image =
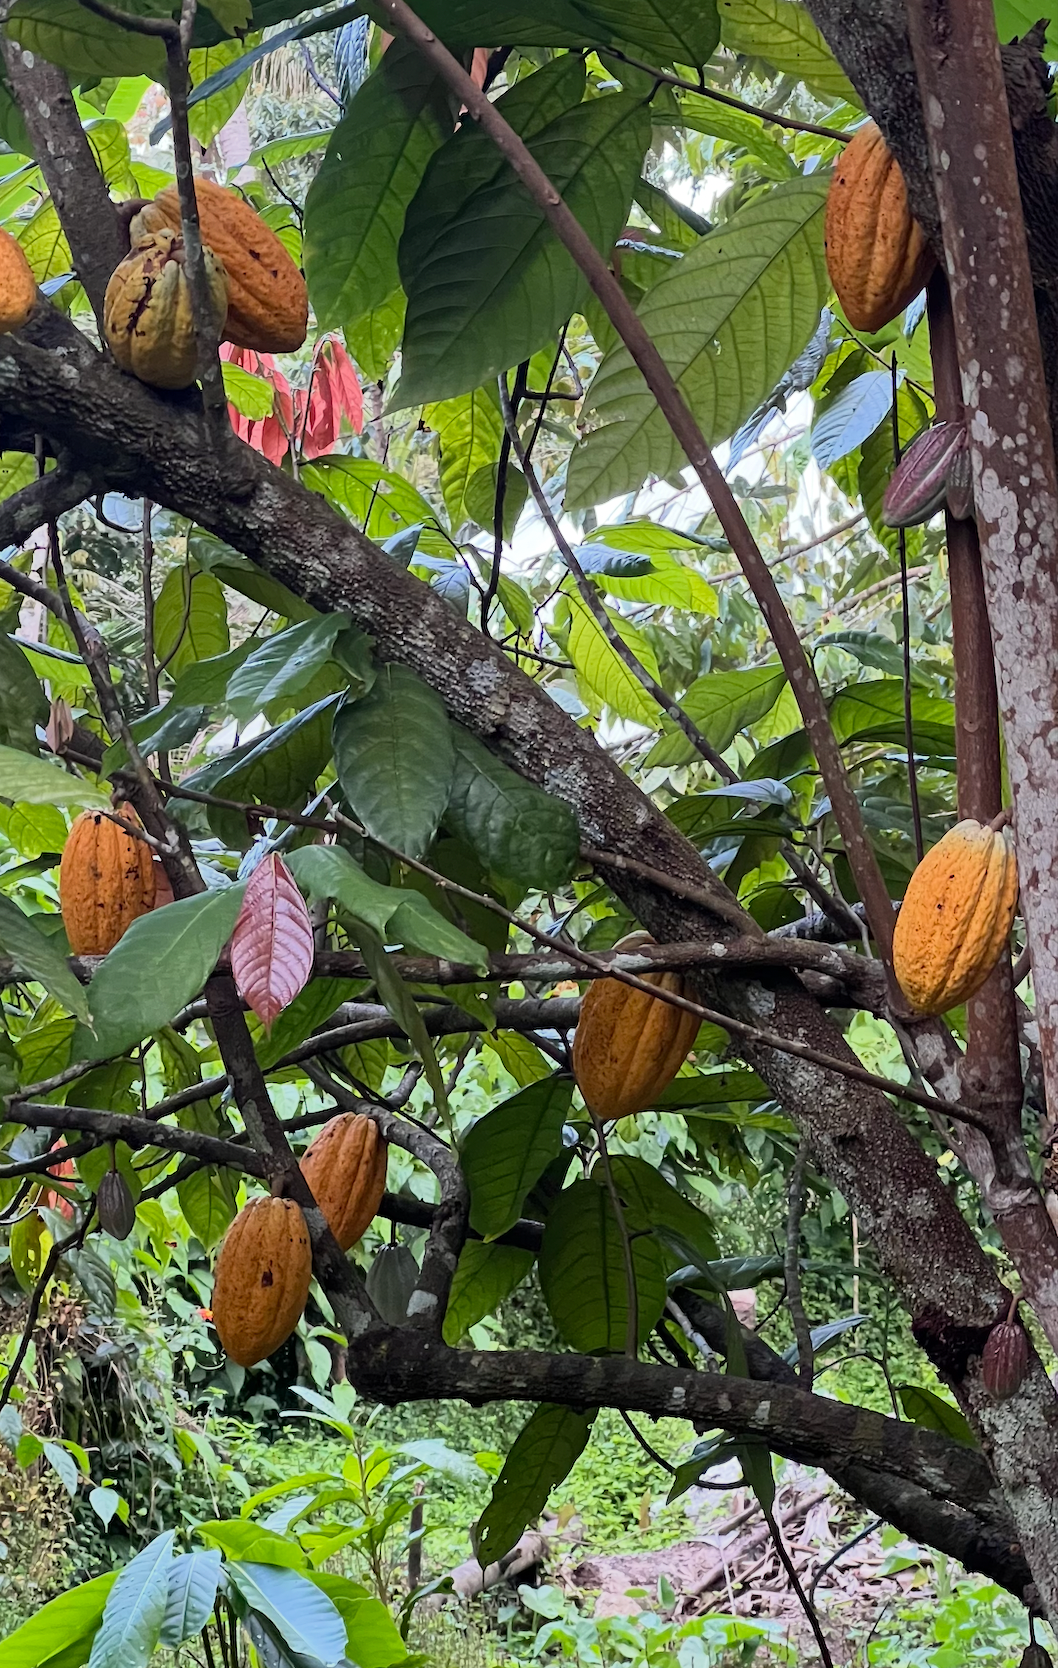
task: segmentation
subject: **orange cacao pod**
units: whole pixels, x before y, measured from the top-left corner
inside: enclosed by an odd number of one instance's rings
[[[595,981],[584,997],[573,1045],[574,1076],[587,1106],[599,1119],[614,1120],[646,1110],[676,1075],[693,1044],[700,1023],[697,1017],[610,977]],[[679,974],[667,971],[643,976],[650,985],[684,996],[686,985]],[[647,933],[635,933],[622,940],[615,948],[632,952],[653,941]]]
[[[258,1195],[247,1202],[227,1231],[217,1262],[212,1303],[213,1320],[226,1355],[240,1366],[250,1367],[270,1356],[294,1331],[308,1298],[312,1273],[312,1252],[302,1211],[293,1200]]]
[[[99,811],[85,811],[73,822],[62,855],[59,878],[60,907],[71,951],[77,955],[103,955],[113,949],[133,921],[153,908],[155,892],[154,870],[150,848]],[[138,820],[129,806],[120,813],[123,821],[138,827]]]
[[[387,1164],[387,1145],[373,1120],[364,1114],[344,1113],[328,1122],[313,1141],[301,1160],[301,1170],[336,1240],[343,1251],[347,1251],[360,1239],[378,1210],[385,1188]]]
[[[228,304],[222,337],[238,346],[272,353],[297,350],[306,339],[308,322],[308,296],[304,278],[276,234],[238,194],[200,177],[194,183],[203,239],[222,261],[228,277]],[[175,185],[165,189],[133,219],[131,235],[166,227],[179,231],[181,220],[178,190]]]
[[[983,985],[1006,945],[1013,921],[1018,893],[1017,865],[1012,835],[1007,828],[997,832],[969,818],[956,824],[926,855],[911,878],[896,922],[893,947],[895,973],[901,989],[918,1012],[938,1015],[970,998]]]
[[[37,286],[30,266],[17,240],[5,231],[0,230],[0,334],[20,329],[28,319],[36,300]]]
[[[825,216],[825,246],[827,266],[833,287],[852,327],[869,332],[877,331],[897,316],[923,287],[936,261],[921,228],[911,215],[903,175],[874,122],[868,122],[856,132],[835,165]]]
[[[196,380],[197,346],[190,286],[185,273],[183,240],[167,226],[136,237],[130,254],[117,266],[108,283],[104,304],[104,327],[107,341],[119,366],[153,387],[169,389],[187,388]],[[203,249],[212,304],[218,329],[224,321],[227,304],[227,279],[222,262],[205,245]]]

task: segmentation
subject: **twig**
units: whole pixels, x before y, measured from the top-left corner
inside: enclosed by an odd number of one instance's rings
[[[833,1661],[816,1611],[801,1583],[795,1566],[784,1544],[780,1529],[771,1507],[761,1500],[760,1504],[777,1554],[787,1574],[788,1579],[800,1603],[814,1635],[825,1668],[833,1668]]]
[[[777,566],[786,561],[796,559],[854,528],[866,519],[866,512],[862,511],[837,524],[832,528],[799,545],[788,548],[773,556],[766,559],[769,568]],[[737,578],[745,578],[744,570],[740,568],[707,575],[710,585]]]
[[[840,1547],[818,1567],[808,1589],[808,1600],[813,1601],[816,1590],[825,1573],[854,1547],[867,1538],[881,1526],[882,1520],[874,1517],[867,1525]]]
[[[28,1351],[43,1298],[60,1260],[67,1251],[82,1244],[87,1234],[93,1212],[89,1210],[81,1226],[65,1239],[52,1243],[40,1276],[30,1297],[25,1324],[13,1359],[0,1395],[0,1411],[6,1405],[10,1398]]]
[[[790,1172],[787,1190],[787,1217],[785,1265],[784,1269],[788,1309],[791,1316],[798,1353],[797,1373],[806,1388],[811,1388],[814,1365],[814,1352],[810,1326],[804,1309],[800,1265],[800,1230],[806,1195],[807,1147],[802,1139]]]
[[[763,122],[847,143],[853,137],[850,133],[772,112],[710,87],[702,81],[696,83],[633,58],[615,47],[607,47],[607,55],[649,75],[662,84],[676,87],[744,112],[759,119]]]
[[[638,1444],[651,1460],[655,1464],[670,1476],[676,1476],[676,1468],[659,1453],[635,1424],[625,1409],[620,1409],[620,1414],[623,1421],[632,1434]]]

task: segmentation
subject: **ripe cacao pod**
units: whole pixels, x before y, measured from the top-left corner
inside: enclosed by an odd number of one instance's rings
[[[166,226],[135,239],[130,255],[117,266],[108,283],[104,301],[104,331],[117,364],[151,386],[167,389],[187,388],[196,380],[197,344],[190,287],[185,270],[185,253],[182,238]],[[218,330],[224,321],[227,307],[227,279],[222,262],[205,245],[203,250],[212,305]]]
[[[1018,893],[1017,865],[1012,834],[1005,828],[998,832],[969,818],[956,824],[926,855],[911,877],[896,923],[893,946],[894,968],[899,985],[917,1011],[938,1015],[965,1001],[982,987],[1006,945],[1013,921]]]
[[[111,1170],[104,1174],[97,1189],[96,1202],[101,1229],[112,1237],[121,1240],[127,1239],[133,1231],[136,1215],[136,1207],[125,1177],[118,1170]]]
[[[1020,1387],[1028,1370],[1029,1358],[1028,1338],[1023,1328],[1016,1320],[1002,1322],[993,1327],[985,1343],[982,1359],[982,1381],[987,1391],[996,1399],[1004,1399],[1014,1394]]]
[[[271,353],[297,350],[306,339],[308,324],[308,298],[305,280],[278,237],[241,196],[205,179],[196,178],[195,191],[203,239],[224,264],[228,280],[228,304],[222,338],[238,346]],[[130,229],[133,239],[140,233],[167,227],[179,232],[182,218],[176,185],[166,188],[133,219]]]
[[[408,1304],[418,1281],[419,1267],[411,1251],[403,1245],[393,1244],[382,1247],[376,1255],[366,1277],[366,1290],[383,1320],[390,1325],[399,1326],[406,1320]]]
[[[312,1251],[301,1207],[289,1199],[258,1196],[249,1200],[227,1231],[217,1262],[212,1303],[213,1320],[226,1355],[240,1366],[250,1367],[269,1357],[293,1332],[308,1300],[312,1271]]]
[[[0,230],[0,334],[18,330],[26,323],[36,301],[37,287],[31,268],[19,243],[6,231]]]
[[[926,430],[915,438],[896,467],[883,497],[882,520],[888,527],[905,528],[925,523],[945,504],[957,519],[966,519],[972,510],[972,469],[966,430],[962,424],[941,422]]]
[[[154,907],[155,881],[151,851],[146,843],[125,832],[117,822],[97,811],[85,811],[73,821],[62,855],[59,878],[59,892],[61,912],[71,950],[75,955],[103,955],[113,949],[133,921]],[[134,812],[125,806],[120,817],[131,825],[139,825]]]
[[[600,1120],[617,1120],[648,1108],[676,1075],[693,1044],[700,1023],[697,1017],[614,979],[606,978],[595,981],[584,996],[573,1045],[574,1076],[587,1106]],[[668,971],[642,976],[652,986],[681,995],[687,994],[684,980],[676,973]],[[614,948],[632,952],[653,941],[647,933],[635,933],[625,938]]]
[[[910,213],[903,175],[874,122],[868,122],[857,131],[836,163],[827,201],[825,219],[825,253],[830,279],[846,316],[853,328],[873,333],[895,318],[922,289],[936,261],[923,232]]]
[[[364,1114],[345,1113],[333,1119],[322,1129],[301,1159],[301,1170],[336,1240],[343,1251],[349,1250],[361,1237],[377,1212],[385,1189],[388,1149],[374,1121]]]

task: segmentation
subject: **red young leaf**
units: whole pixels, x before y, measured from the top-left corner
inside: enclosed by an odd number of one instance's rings
[[[228,410],[233,429],[239,438],[261,453],[273,464],[279,465],[286,454],[295,421],[294,403],[289,383],[277,366],[274,356],[253,350],[239,348],[227,343],[221,346],[220,353],[222,358],[271,383],[275,392],[273,412],[265,418],[256,420],[243,415],[229,402]]]
[[[310,459],[331,452],[340,434],[343,415],[357,434],[363,427],[363,396],[356,370],[342,343],[334,336],[323,339],[317,349],[306,413],[306,392],[300,391],[295,397],[305,458]]]
[[[273,852],[261,862],[250,877],[232,937],[230,951],[233,976],[240,995],[269,1030],[279,1013],[295,999],[311,975],[314,957],[313,930],[307,907],[285,863]]]

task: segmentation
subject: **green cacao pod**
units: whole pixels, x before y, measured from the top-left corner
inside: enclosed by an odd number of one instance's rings
[[[366,1289],[381,1317],[388,1324],[395,1326],[403,1324],[407,1317],[407,1308],[418,1279],[419,1267],[411,1251],[402,1244],[386,1245],[376,1255],[366,1276]]]

